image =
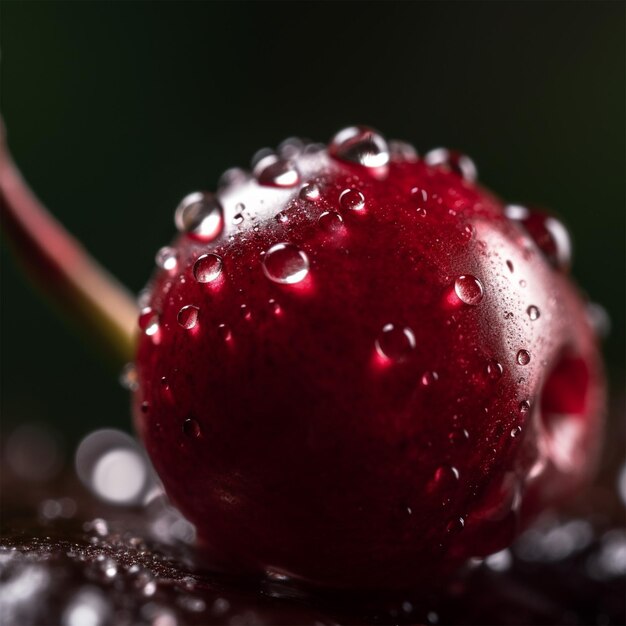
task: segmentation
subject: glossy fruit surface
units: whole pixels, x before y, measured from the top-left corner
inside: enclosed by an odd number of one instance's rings
[[[467,156],[436,149],[421,160],[409,144],[390,142],[371,129],[355,127],[339,132],[328,147],[288,140],[275,153],[261,150],[253,161],[252,173],[232,169],[224,175],[217,193],[196,193],[185,198],[175,213],[180,236],[157,255],[158,269],[142,299],[134,412],[137,428],[171,499],[194,524],[214,564],[225,569],[299,579],[318,586],[393,590],[432,583],[468,559],[502,549],[539,510],[577,491],[588,479],[598,454],[604,391],[596,339],[582,299],[566,272],[570,254],[566,229],[554,218],[519,206],[509,207],[475,183],[476,169]]]

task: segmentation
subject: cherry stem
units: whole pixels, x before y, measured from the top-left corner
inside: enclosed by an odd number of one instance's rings
[[[134,356],[138,308],[131,293],[92,258],[72,235],[68,233],[40,202],[29,188],[11,158],[6,142],[4,129],[0,118],[0,221],[4,237],[28,276],[45,296],[59,307],[114,366],[118,367],[132,360]]]

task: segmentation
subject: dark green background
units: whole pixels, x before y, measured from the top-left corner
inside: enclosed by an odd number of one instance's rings
[[[482,181],[508,200],[543,204],[560,212],[570,226],[575,244],[574,275],[593,300],[603,303],[610,312],[614,330],[605,348],[613,377],[621,385],[624,362],[624,248],[625,94],[624,2],[261,3],[221,2],[47,2],[1,2],[1,105],[14,155],[31,185],[50,208],[110,270],[137,292],[151,273],[154,252],[173,235],[172,210],[183,193],[213,185],[225,167],[246,164],[254,151],[295,133],[324,141],[343,125],[365,123],[415,143],[420,152],[439,145],[459,147],[476,159]],[[2,403],[5,423],[35,418],[61,423],[72,440],[99,425],[130,426],[127,396],[115,379],[23,283],[2,249]]]

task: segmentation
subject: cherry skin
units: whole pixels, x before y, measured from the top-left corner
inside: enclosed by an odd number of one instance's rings
[[[469,158],[443,150],[420,159],[408,144],[387,141],[368,128],[342,130],[327,147],[286,141],[277,154],[265,152],[256,157],[252,172],[227,171],[217,194],[200,193],[187,197],[175,212],[180,234],[168,249],[142,298],[141,330],[136,361],[139,385],[134,397],[135,424],[170,498],[197,527],[199,539],[215,566],[240,573],[269,572],[320,587],[395,590],[440,582],[466,560],[502,549],[539,511],[578,491],[590,476],[598,455],[604,390],[596,337],[585,313],[585,303],[558,259],[564,228],[557,237],[524,207],[508,207],[474,181],[476,171]]]

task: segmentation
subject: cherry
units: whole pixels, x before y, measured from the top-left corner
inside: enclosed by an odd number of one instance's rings
[[[441,148],[420,159],[408,144],[390,144],[373,129],[354,127],[340,132],[328,146],[287,141],[277,153],[265,151],[256,159],[252,173],[231,169],[216,194],[202,192],[186,197],[176,211],[177,236],[146,290],[136,362],[139,385],[134,397],[135,424],[170,497],[193,522],[214,565],[241,572],[264,572],[327,587],[395,589],[439,581],[469,558],[499,551],[542,509],[577,491],[589,477],[598,454],[603,400],[602,375],[596,340],[580,296],[566,272],[569,245],[563,225],[518,206],[509,207],[475,183],[476,168],[468,157]]]

